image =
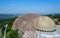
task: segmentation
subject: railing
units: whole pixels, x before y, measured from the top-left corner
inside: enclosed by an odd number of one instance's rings
[[[59,34],[53,35],[41,34],[41,36],[46,36],[44,37],[49,38],[60,37],[60,35]]]

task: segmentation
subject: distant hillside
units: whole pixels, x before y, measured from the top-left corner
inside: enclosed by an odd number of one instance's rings
[[[18,17],[18,15],[10,14],[0,14],[0,24],[1,24],[5,23],[11,19],[16,18],[14,17]]]
[[[60,20],[60,13],[53,13],[55,14],[51,14],[45,15],[51,17],[53,19],[58,18],[56,19]]]
[[[52,13],[50,14],[45,14],[48,15],[60,15],[60,13]]]
[[[0,19],[4,19],[16,17],[18,15],[10,14],[0,14]]]

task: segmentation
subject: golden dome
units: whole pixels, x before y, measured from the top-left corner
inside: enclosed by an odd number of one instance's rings
[[[34,24],[36,25],[34,25],[36,29],[40,30],[41,31],[55,31],[56,30],[56,26],[53,20],[50,18],[46,16],[39,16],[37,19],[37,21],[36,19]]]

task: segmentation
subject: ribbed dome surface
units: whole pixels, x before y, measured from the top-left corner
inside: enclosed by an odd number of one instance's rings
[[[36,25],[34,25],[35,27],[36,28],[43,31],[52,31],[56,30],[56,26],[53,20],[50,18],[46,16],[39,16],[35,22],[34,24]]]
[[[33,22],[33,19],[35,19],[40,15],[32,14],[27,14],[22,16],[21,16],[16,19],[13,24],[12,28],[13,30],[17,29],[21,29],[24,30],[22,29],[26,30],[30,30],[28,29],[33,30],[31,22]]]

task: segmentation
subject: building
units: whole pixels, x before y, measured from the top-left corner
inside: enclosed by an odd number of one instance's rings
[[[56,26],[53,20],[50,18],[46,16],[41,16],[33,14],[26,14],[28,15],[24,15],[22,16],[17,18],[14,23],[12,27],[13,30],[19,29],[19,33],[18,31],[19,35],[19,38],[39,38],[42,32],[52,32],[56,31]]]

